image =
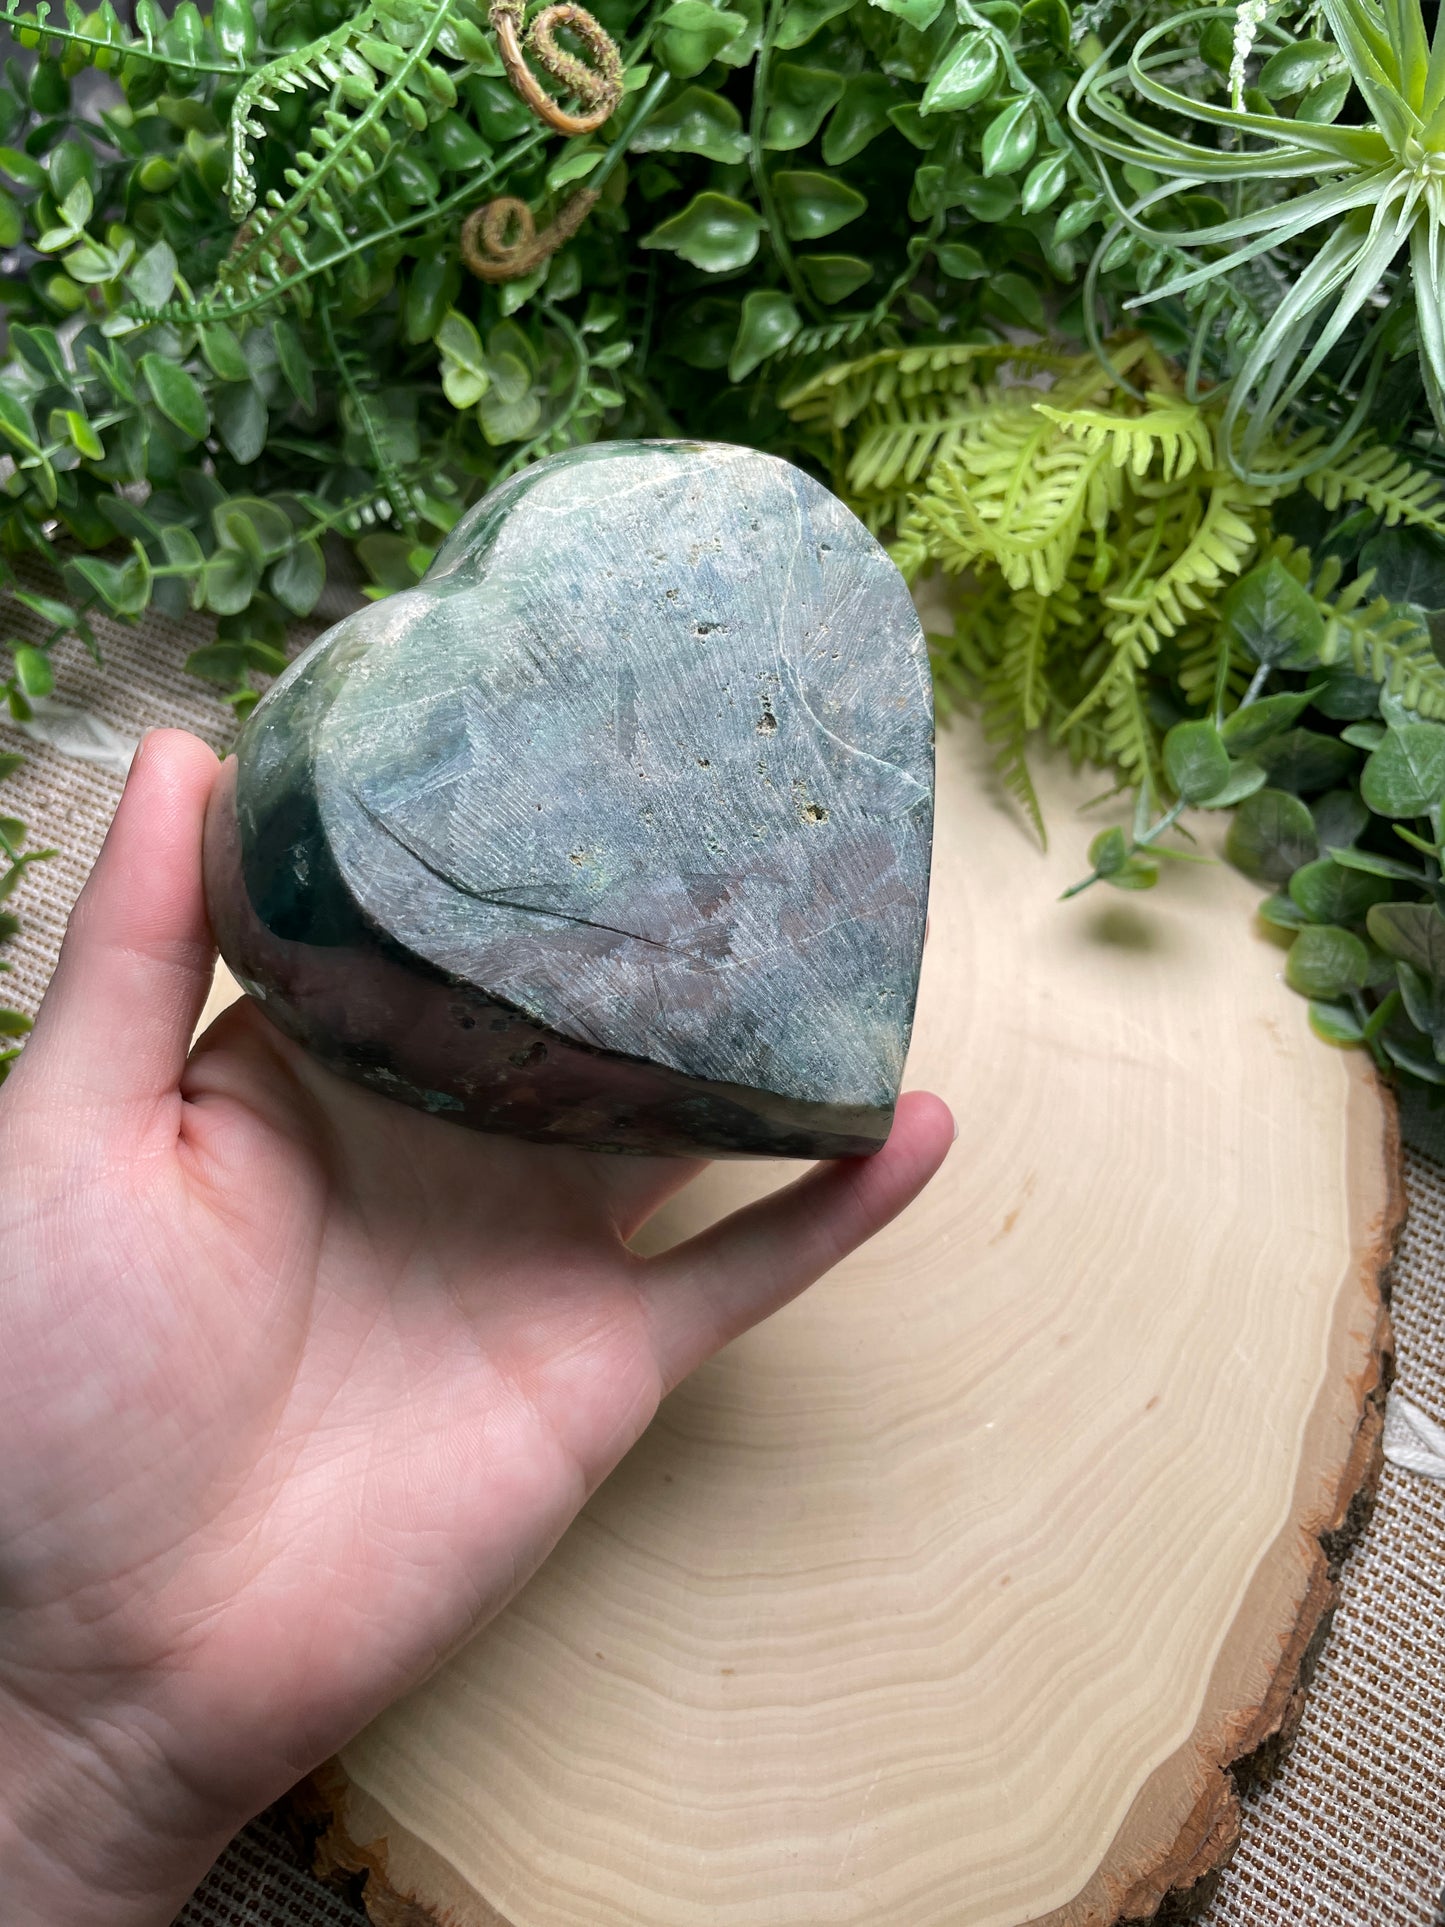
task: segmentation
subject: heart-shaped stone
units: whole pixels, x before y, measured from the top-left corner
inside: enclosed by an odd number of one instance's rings
[[[903,581],[881,547],[826,488],[782,460],[723,444],[609,443],[543,460],[496,490],[462,520],[421,584],[347,618],[303,652],[251,714],[217,788],[207,827],[207,890],[214,929],[228,965],[277,1025],[339,1071],[398,1098],[484,1129],[615,1150],[816,1157],[874,1151],[888,1132],[909,1039],[924,925],[932,817],[932,704],[925,644]]]

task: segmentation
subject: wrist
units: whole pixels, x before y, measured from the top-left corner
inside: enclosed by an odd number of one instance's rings
[[[5,1927],[168,1927],[234,1828],[202,1814],[171,1777],[160,1750],[129,1720],[98,1717],[79,1726],[57,1722],[0,1694],[0,1886]]]

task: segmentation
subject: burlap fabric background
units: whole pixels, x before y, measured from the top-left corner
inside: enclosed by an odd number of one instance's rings
[[[1348,1564],[1340,1607],[1294,1750],[1273,1785],[1250,1802],[1240,1849],[1205,1919],[1213,1927],[1445,1927],[1445,1486],[1387,1467],[1372,1526]],[[7,953],[14,966],[0,999],[34,1010],[53,965],[70,907],[96,853],[119,792],[119,778],[29,743],[0,726],[0,746],[27,750],[28,766],[0,792],[0,808],[29,822],[33,841],[58,845],[61,855],[34,870],[17,900],[26,928]],[[99,624],[107,660],[99,669],[77,648],[56,656],[61,694],[133,735],[161,722],[190,728],[220,747],[231,733],[231,712],[180,671],[186,651],[209,638],[206,625],[151,619],[139,630]],[[1401,1389],[1438,1421],[1445,1421],[1445,1121],[1413,1106],[1407,1109],[1409,1219],[1398,1267],[1395,1302]],[[322,1888],[303,1870],[280,1815],[266,1815],[234,1842],[180,1916],[176,1927],[353,1927],[363,1916],[349,1901]],[[322,616],[338,614],[345,603],[335,598]]]

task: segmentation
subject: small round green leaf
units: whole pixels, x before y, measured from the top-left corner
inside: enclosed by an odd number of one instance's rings
[[[1338,55],[1330,44],[1318,39],[1306,39],[1278,51],[1266,61],[1256,84],[1270,101],[1304,93],[1318,81]]]
[[[1129,846],[1122,827],[1114,826],[1095,835],[1089,846],[1088,855],[1090,864],[1095,874],[1103,878],[1110,878],[1122,871],[1129,860]]]
[[[805,44],[830,20],[849,10],[855,0],[787,0],[777,27],[773,42],[781,51],[789,51]]]
[[[203,356],[214,374],[222,381],[237,382],[250,380],[251,369],[234,332],[225,323],[211,323],[199,328],[199,339]]]
[[[1235,637],[1256,662],[1273,666],[1303,665],[1314,658],[1323,642],[1324,630],[1322,614],[1305,588],[1276,557],[1242,577],[1226,595],[1221,606],[1227,632]]]
[[[1378,815],[1404,817],[1423,815],[1445,800],[1445,727],[1428,721],[1391,726],[1383,742],[1369,757],[1361,777],[1361,794],[1368,807]]]
[[[823,121],[840,99],[845,85],[841,76],[825,69],[811,68],[788,62],[779,62],[773,70],[770,97],[763,128],[762,143],[766,149],[787,151],[803,146],[817,134]]]
[[[1367,926],[1371,939],[1388,956],[1410,965],[1423,975],[1445,981],[1445,917],[1432,903],[1381,903],[1368,911]]]
[[[1300,101],[1295,114],[1296,120],[1320,124],[1331,124],[1338,118],[1350,93],[1352,83],[1350,74],[1346,72],[1326,77],[1316,83]]]
[[[889,111],[899,100],[894,85],[882,74],[869,72],[857,75],[848,80],[841,98],[832,112],[823,134],[822,151],[824,161],[831,166],[841,165],[859,154],[890,125]]]
[[[630,151],[640,153],[673,152],[695,154],[722,164],[734,164],[746,157],[748,144],[739,109],[721,95],[697,86],[689,86],[651,117],[630,142]]]
[[[1088,195],[1073,201],[1060,212],[1054,224],[1054,240],[1060,243],[1076,238],[1096,219],[1104,205],[1098,195]]]
[[[1312,800],[1310,806],[1321,848],[1327,852],[1338,851],[1352,845],[1364,831],[1370,819],[1369,812],[1353,788],[1335,789]]]
[[[1336,721],[1361,722],[1377,717],[1378,712],[1379,684],[1371,677],[1356,674],[1350,667],[1336,665],[1316,681],[1314,705],[1322,714]]]
[[[155,353],[147,353],[141,357],[139,367],[155,405],[162,416],[193,441],[199,441],[209,433],[211,418],[205,396],[195,379],[181,366]]]
[[[1002,109],[990,122],[984,133],[982,143],[982,172],[985,177],[1013,174],[1025,165],[1033,154],[1037,140],[1037,118],[1032,98],[1023,98]]]
[[[178,267],[176,255],[164,240],[158,240],[136,259],[126,278],[127,286],[133,298],[143,307],[157,309],[170,299]]]
[[[873,270],[869,263],[855,256],[819,254],[800,258],[798,265],[810,290],[819,301],[831,305],[845,300],[871,279]]]
[[[976,248],[966,243],[958,242],[947,242],[940,245],[937,250],[938,265],[949,278],[965,281],[984,278],[989,271],[986,261]]]
[[[1285,884],[1296,868],[1318,857],[1318,841],[1313,821],[1306,805],[1290,793],[1265,787],[1244,800],[1235,813],[1226,840],[1226,856],[1233,865],[1256,881]]]
[[[1290,949],[1286,962],[1286,980],[1294,990],[1311,999],[1335,1000],[1364,985],[1369,969],[1369,952],[1361,939],[1339,926],[1311,924],[1300,931]]]
[[[1025,181],[1021,197],[1021,211],[1027,217],[1041,211],[1054,201],[1067,183],[1068,175],[1067,157],[1061,153],[1052,153],[1039,160],[1030,171]]]
[[[801,318],[792,299],[781,291],[754,290],[743,301],[738,333],[728,364],[729,380],[739,383],[764,360],[787,346],[801,326]]]
[[[784,230],[791,239],[805,241],[822,239],[860,216],[868,208],[866,197],[848,184],[827,173],[801,170],[783,170],[773,177],[772,184]]]
[[[1442,1058],[1442,1047],[1445,1043],[1445,981],[1424,974],[1407,961],[1401,960],[1396,963],[1395,977],[1407,1014],[1412,1022],[1433,1041],[1437,1058]]]
[[[1191,721],[1175,725],[1166,735],[1163,744],[1164,770],[1176,795],[1187,804],[1203,804],[1224,788],[1230,777],[1230,758],[1218,729],[1209,721]]]
[[[201,592],[204,606],[218,614],[236,613],[247,607],[259,583],[260,566],[252,557],[238,548],[223,548],[217,550],[206,564],[201,576]]]
[[[1332,788],[1349,779],[1358,765],[1358,757],[1352,747],[1338,738],[1301,728],[1294,728],[1273,736],[1255,747],[1250,755],[1265,768],[1273,786],[1300,794],[1308,794]]]
[[[313,609],[325,585],[326,571],[323,553],[318,542],[311,539],[300,543],[272,565],[269,576],[270,591],[293,615],[306,616]]]
[[[943,0],[871,0],[871,4],[875,5],[882,11],[896,15],[917,31],[924,32],[931,27],[943,9]]]
[[[28,698],[48,697],[54,687],[54,674],[48,654],[42,650],[26,644],[14,648],[13,655],[15,674],[22,690]]]
[[[1322,1041],[1341,1047],[1356,1047],[1364,1041],[1364,1032],[1353,1010],[1348,1004],[1311,1000],[1309,1007],[1309,1020],[1311,1028]]]
[[[642,240],[642,247],[669,249],[691,265],[708,272],[728,272],[747,265],[756,255],[764,222],[756,211],[737,199],[709,190],[695,195],[688,205]]]
[[[980,28],[964,34],[940,65],[930,80],[920,104],[922,114],[963,111],[987,96],[999,70],[1000,63],[995,35]]]
[[[1289,896],[1308,920],[1315,923],[1351,924],[1362,920],[1373,905],[1387,901],[1394,890],[1389,880],[1336,864],[1329,856],[1301,866],[1291,877],[1288,886]]]
[[[467,409],[479,402],[491,386],[491,378],[478,332],[470,319],[450,309],[441,319],[433,338],[441,354],[441,382],[446,399],[457,409]]]
[[[663,63],[671,74],[681,78],[689,78],[702,72],[723,48],[747,27],[747,20],[741,13],[715,8],[703,0],[675,0],[660,16],[661,33],[656,44]]]
[[[1231,808],[1265,786],[1267,778],[1264,770],[1259,764],[1248,759],[1231,759],[1228,778],[1223,787],[1205,800],[1202,806],[1215,810]]]
[[[1233,754],[1245,753],[1289,727],[1310,704],[1313,691],[1307,690],[1265,697],[1232,712],[1220,726],[1222,738]]]
[[[1297,931],[1310,921],[1286,892],[1279,892],[1264,900],[1259,906],[1258,914],[1265,923],[1277,928]]]
[[[1034,278],[1009,270],[993,275],[984,288],[985,305],[1011,325],[1021,324],[1040,332],[1044,330],[1047,318],[1039,288]]]
[[[223,384],[213,391],[214,413],[216,433],[234,460],[242,465],[254,462],[266,446],[268,418],[265,402],[255,385],[247,380]]]
[[[1122,868],[1107,875],[1104,879],[1111,887],[1134,891],[1152,888],[1157,884],[1159,873],[1158,864],[1152,857],[1137,853],[1130,856]]]

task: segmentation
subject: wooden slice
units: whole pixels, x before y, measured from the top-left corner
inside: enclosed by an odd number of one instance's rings
[[[1074,816],[1098,779],[1044,772],[1054,851],[1041,858],[992,781],[978,737],[962,725],[943,734],[932,924],[909,1081],[943,1092],[962,1128],[943,1175],[895,1228],[686,1383],[513,1606],[427,1684],[370,1727],[319,1780],[322,1867],[366,1872],[365,1898],[377,1922],[497,1927],[1081,1927],[1151,1917],[1165,1894],[1202,1888],[1238,1830],[1236,1776],[1269,1763],[1297,1720],[1304,1676],[1333,1598],[1332,1571],[1374,1488],[1389,1328],[1379,1289],[1401,1209],[1394,1113],[1365,1059],[1318,1043],[1254,914],[1258,891],[1225,866],[1174,866],[1146,900],[1104,891],[1060,905],[1101,815]],[[790,1174],[774,1164],[716,1166],[666,1216],[658,1241],[678,1237]]]

